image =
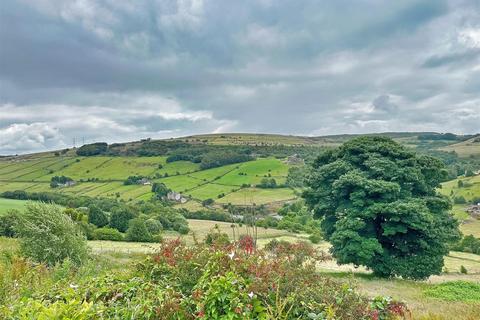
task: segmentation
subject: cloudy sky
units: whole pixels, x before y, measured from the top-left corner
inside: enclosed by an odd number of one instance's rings
[[[160,138],[200,133],[255,132],[313,135],[394,131],[433,131],[463,133],[480,132],[480,0],[404,0],[400,1],[348,0],[323,1],[311,0],[56,0],[2,0],[0,4],[0,154],[20,153],[71,146],[74,137],[80,142],[106,141],[113,142],[134,140],[147,137]]]

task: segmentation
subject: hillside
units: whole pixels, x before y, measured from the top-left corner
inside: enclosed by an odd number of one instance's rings
[[[293,190],[286,188],[279,188],[274,191],[266,190],[255,192],[256,188],[240,189],[246,185],[256,185],[266,176],[272,177],[280,184],[284,183],[288,170],[288,165],[281,160],[272,158],[264,158],[237,164],[233,164],[200,171],[199,164],[186,161],[178,161],[166,163],[166,157],[83,157],[42,155],[37,157],[7,159],[0,161],[0,192],[16,190],[25,190],[31,192],[53,191],[63,193],[99,197],[120,198],[127,201],[148,199],[152,196],[151,185],[124,185],[124,181],[130,176],[139,175],[149,177],[150,183],[157,182],[162,182],[169,188],[190,197],[195,200],[216,199],[224,195],[226,199],[222,203],[226,201],[236,204],[266,203],[294,198]],[[60,188],[53,190],[50,186],[50,181],[53,176],[67,176],[75,180],[76,184],[70,187]]]
[[[478,135],[467,140],[457,143],[449,145],[445,147],[440,148],[440,150],[448,152],[454,151],[455,152],[461,157],[478,156],[480,155],[480,135]]]
[[[118,198],[127,201],[147,200],[152,197],[151,184],[161,182],[174,191],[178,192],[197,203],[210,198],[219,204],[249,205],[254,204],[273,204],[296,198],[294,189],[284,186],[290,165],[284,160],[295,153],[307,161],[312,160],[323,148],[336,146],[358,135],[338,135],[319,137],[309,137],[285,135],[265,134],[227,133],[201,135],[162,140],[144,140],[124,143],[87,145],[76,149],[69,149],[0,158],[0,192],[18,190],[25,190],[31,192],[53,191],[61,193],[99,197]],[[466,161],[472,161],[480,152],[480,145],[475,138],[427,132],[419,133],[403,133],[384,133],[371,135],[385,135],[421,152],[436,153],[452,163],[452,155],[438,150],[455,151],[464,157],[469,156]],[[50,186],[50,179],[55,176],[65,176],[75,180],[75,185],[54,190]],[[253,159],[249,161],[239,160],[231,160],[238,163],[216,163],[215,157],[222,157],[229,154],[241,155]],[[147,184],[124,185],[125,180],[131,176],[142,176],[149,180]],[[274,179],[279,188],[263,189],[257,187],[264,178]],[[214,158],[207,166],[201,159]]]

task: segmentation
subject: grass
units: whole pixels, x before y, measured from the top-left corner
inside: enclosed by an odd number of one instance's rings
[[[463,177],[443,183],[442,188],[438,191],[445,195],[453,197],[463,196],[467,201],[471,201],[475,198],[480,198],[480,175],[470,177]],[[462,181],[465,186],[460,188],[458,185],[459,181]]]
[[[190,191],[186,192],[186,194],[192,196],[193,198],[203,200],[211,198],[212,199],[217,200],[218,196],[222,194],[227,194],[238,190],[239,187],[228,185],[223,185],[212,183],[202,185]]]
[[[109,157],[105,156],[85,157],[75,157],[70,154],[54,157],[52,153],[26,156],[20,158],[0,160],[0,192],[18,190],[25,190],[31,192],[53,192],[94,197],[104,197],[119,198],[124,200],[149,199],[154,194],[150,192],[150,187],[137,185],[125,186],[121,183],[129,176],[134,175],[150,176],[154,182],[164,182],[167,187],[173,190],[190,196],[197,200],[204,200],[210,198],[217,200],[220,195],[237,192],[242,184],[256,185],[266,176],[272,176],[279,184],[284,183],[288,170],[288,166],[280,160],[273,158],[259,159],[243,163],[233,164],[206,170],[199,170],[199,164],[186,161],[178,161],[166,164],[166,157]],[[286,189],[278,189],[274,191],[254,190],[255,196],[251,203],[263,204],[292,198],[292,192]],[[76,180],[77,184],[73,187],[53,189],[49,185],[50,178],[57,175],[64,175]],[[243,204],[244,192],[230,196],[226,202]],[[99,181],[81,182],[93,178]],[[167,173],[169,177],[162,177]]]
[[[439,149],[441,150],[449,152],[451,151],[455,151],[459,156],[464,158],[472,156],[480,156],[480,142],[475,142],[474,140],[479,137],[478,136],[465,141],[464,141],[454,144],[441,148]]]
[[[434,285],[424,290],[425,296],[435,298],[448,301],[454,301],[473,302],[480,301],[480,284],[476,283],[459,280],[460,281],[453,281]]]
[[[288,173],[288,165],[277,159],[269,158],[267,159],[257,159],[259,160],[244,163],[238,166],[238,168],[226,174],[216,181],[216,182],[221,184],[241,186],[243,184],[259,184],[264,177],[270,176],[276,179],[277,183],[281,184],[285,182],[285,179]]]
[[[288,188],[265,189],[253,188],[246,188],[240,190],[236,192],[231,193],[222,198],[217,200],[218,203],[222,203],[226,204],[230,203],[238,205],[249,205],[254,204],[258,205],[270,203],[278,201],[285,201],[293,199],[296,197],[293,190]]]
[[[22,211],[25,207],[26,201],[22,200],[7,199],[1,198],[0,199],[0,215],[4,214],[10,210],[14,210],[13,209]]]
[[[464,235],[470,235],[470,234],[478,238],[480,238],[480,220],[469,219],[462,222],[461,226],[460,224],[460,229]]]

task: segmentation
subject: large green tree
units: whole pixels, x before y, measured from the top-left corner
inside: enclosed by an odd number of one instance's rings
[[[321,225],[325,235],[332,245],[332,253],[339,263],[344,264],[351,263],[365,266],[381,277],[398,276],[413,279],[422,279],[441,272],[449,244],[459,239],[458,223],[449,212],[451,205],[449,199],[438,194],[436,190],[446,175],[442,162],[432,157],[420,155],[386,137],[369,136],[352,139],[338,148],[324,152],[314,162],[306,180],[308,188],[304,193],[304,197],[317,218],[323,219]]]

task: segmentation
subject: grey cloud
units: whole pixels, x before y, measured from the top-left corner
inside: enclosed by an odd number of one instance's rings
[[[147,137],[166,137],[210,132],[239,131],[297,134],[326,134],[405,130],[475,132],[475,117],[453,112],[459,109],[480,113],[478,101],[479,81],[480,12],[478,2],[473,0],[342,1],[225,1],[203,0],[84,0],[80,1],[42,0],[2,1],[0,13],[0,130],[4,131],[16,124],[27,125],[42,123],[57,129],[61,139],[52,139],[48,146],[69,144],[73,137],[85,136],[90,140],[120,141]],[[26,144],[24,150],[42,150],[48,143]],[[13,151],[11,147],[0,147],[0,154]]]

